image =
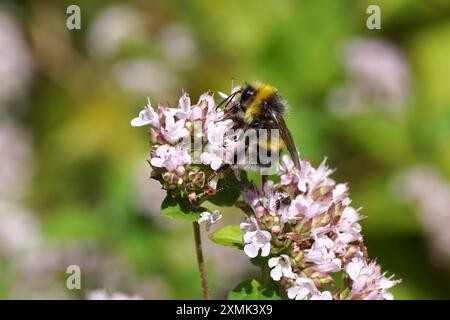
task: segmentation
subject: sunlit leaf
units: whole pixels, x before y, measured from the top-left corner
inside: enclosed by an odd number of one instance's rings
[[[278,286],[275,282],[270,282],[266,285],[261,285],[259,281],[255,279],[250,279],[242,282],[233,289],[228,295],[228,300],[281,300],[281,298]]]
[[[217,244],[232,248],[243,249],[243,232],[238,225],[228,225],[223,227],[211,233],[208,236],[210,240]]]
[[[208,210],[202,207],[194,208],[189,205],[185,199],[179,198],[174,198],[168,195],[164,200],[161,206],[161,215],[171,218],[180,220],[189,221],[197,221],[200,217],[200,213]]]

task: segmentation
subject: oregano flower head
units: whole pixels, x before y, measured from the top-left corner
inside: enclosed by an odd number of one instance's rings
[[[271,278],[285,288],[287,296],[292,299],[393,299],[392,294],[387,290],[401,281],[386,277],[379,265],[367,258],[367,251],[364,245],[359,222],[363,217],[352,207],[347,184],[337,184],[329,177],[333,171],[326,166],[325,161],[316,169],[307,160],[301,160],[301,169],[297,170],[288,156],[284,156],[277,173],[280,182],[266,181],[260,189],[251,183],[244,192],[245,210],[248,214],[247,221],[241,224],[241,228],[244,232],[243,239],[244,252],[251,258],[266,257],[261,262],[271,269],[270,274]],[[343,278],[344,285],[339,288],[336,284],[336,276]]]
[[[158,180],[161,184],[162,188],[167,191],[167,197],[162,206],[162,213],[175,218],[202,222],[206,221],[206,209],[199,206],[206,200],[218,205],[232,206],[240,194],[245,178],[241,179],[239,170],[233,170],[227,165],[231,163],[234,150],[237,146],[236,137],[227,133],[233,126],[232,120],[226,119],[224,111],[216,105],[212,92],[203,93],[196,104],[191,103],[191,98],[187,92],[183,92],[175,109],[166,104],[158,104],[154,108],[149,101],[143,110],[131,122],[131,126],[139,126],[150,125],[148,130],[150,143],[149,157],[148,161],[152,169],[151,178]],[[215,223],[218,219],[209,219],[209,223]]]

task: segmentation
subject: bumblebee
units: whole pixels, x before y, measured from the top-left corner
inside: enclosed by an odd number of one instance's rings
[[[272,144],[270,135],[267,138],[258,140],[257,148],[264,148],[270,152],[280,152],[285,146],[291,155],[295,166],[300,170],[300,160],[291,134],[287,127],[283,117],[286,113],[288,107],[285,101],[274,86],[260,82],[255,81],[253,82],[245,82],[240,89],[236,91],[226,99],[227,105],[225,108],[226,112],[235,123],[235,127],[244,129],[244,131],[250,128],[255,129],[266,129],[269,134],[271,129],[278,129],[281,140],[276,144]]]

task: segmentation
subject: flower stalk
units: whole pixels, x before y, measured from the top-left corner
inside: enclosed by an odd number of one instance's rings
[[[204,260],[202,247],[200,230],[199,223],[197,222],[193,222],[193,228],[195,244],[197,259],[198,266],[200,277],[202,292],[203,297],[205,300],[209,300],[210,298],[207,278],[205,264]]]

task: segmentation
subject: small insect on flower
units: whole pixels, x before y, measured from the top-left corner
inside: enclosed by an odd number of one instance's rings
[[[260,167],[270,166],[272,164],[262,160],[262,155],[270,156],[280,152],[285,146],[290,153],[296,167],[300,170],[300,163],[298,154],[291,134],[287,127],[283,117],[288,109],[286,102],[274,86],[257,81],[246,82],[237,90],[225,98],[222,103],[226,102],[225,113],[235,124],[235,129],[240,128],[246,131],[253,128],[258,136],[257,144],[247,143],[246,147],[252,153],[257,155],[257,161],[256,165]],[[281,140],[277,136],[273,138],[273,129],[278,130]]]

